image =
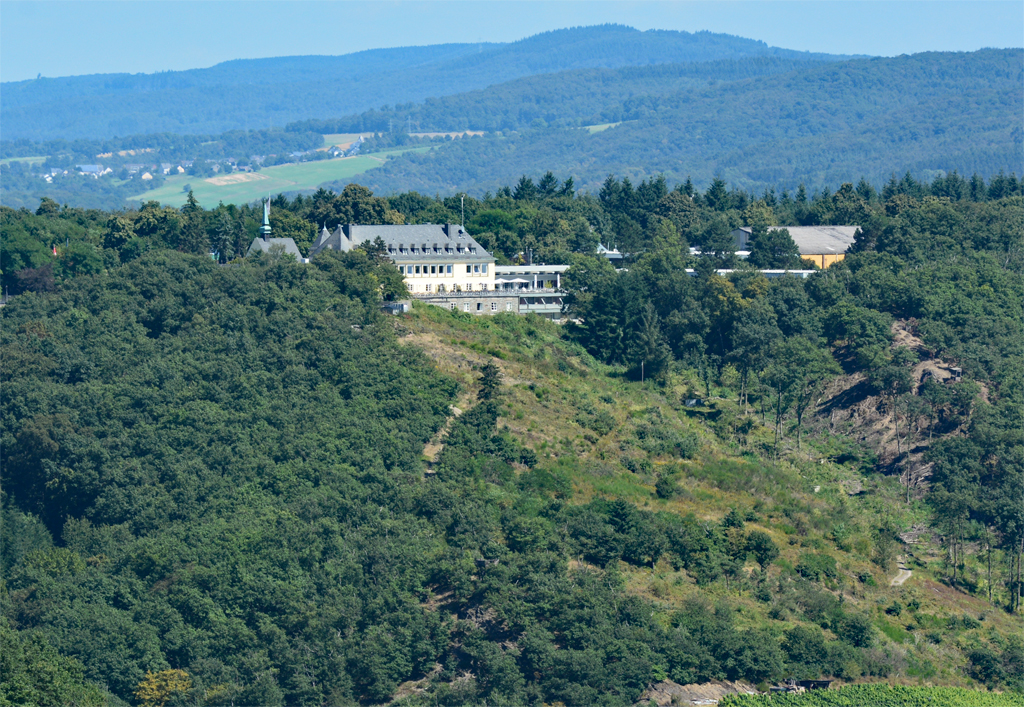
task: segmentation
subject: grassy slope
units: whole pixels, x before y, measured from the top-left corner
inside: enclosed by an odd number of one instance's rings
[[[441,371],[458,379],[466,392],[459,407],[473,405],[479,366],[491,360],[503,370],[505,385],[504,409],[499,424],[538,453],[542,466],[557,467],[572,477],[576,503],[595,497],[625,498],[644,508],[694,514],[709,521],[718,521],[732,508],[753,509],[759,518],[747,525],[769,533],[781,549],[781,557],[771,569],[772,578],[795,566],[801,552],[826,552],[837,559],[841,577],[828,588],[848,603],[872,615],[883,648],[905,656],[907,668],[899,681],[965,685],[963,648],[973,642],[1024,631],[1024,621],[939,582],[941,552],[929,545],[901,548],[914,575],[901,587],[888,586],[898,570],[891,561],[885,569],[872,561],[872,531],[881,517],[892,517],[904,528],[924,519],[920,509],[903,504],[897,480],[870,473],[867,464],[834,462],[835,457],[857,457],[858,450],[845,438],[820,433],[806,436],[802,451],[788,444],[776,468],[756,454],[770,443],[771,428],[756,423],[744,441],[734,430],[743,418],[731,391],[712,388],[711,405],[694,411],[681,404],[686,397],[704,395],[694,372],[683,372],[664,387],[627,381],[615,369],[599,364],[579,348],[560,338],[559,326],[536,318],[478,318],[417,303],[412,314],[395,321],[404,341],[423,348]],[[718,582],[699,589],[690,577],[663,560],[655,569],[619,565],[631,590],[669,608],[697,594],[730,600],[738,609],[739,624],[792,626],[793,617],[770,615],[769,607]],[[632,433],[637,422],[659,419],[661,424],[700,435],[704,448],[692,461],[653,458],[650,471],[630,472],[621,463],[626,456],[641,457]],[[603,436],[576,424],[580,406],[608,411],[616,419],[615,429]],[[679,495],[670,501],[657,498],[654,489],[657,474],[679,470]],[[983,617],[976,629],[948,628],[949,617]],[[894,617],[883,611],[895,601],[905,606],[916,599],[921,609]],[[831,535],[839,525],[849,533],[839,548]],[[875,587],[858,580],[865,571],[874,577]],[[862,490],[854,496],[846,492],[858,483]]]

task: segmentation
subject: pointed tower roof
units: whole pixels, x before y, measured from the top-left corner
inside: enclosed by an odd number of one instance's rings
[[[263,223],[259,230],[260,235],[266,242],[271,238],[271,227],[269,222],[270,202],[269,198],[263,201],[264,211]]]

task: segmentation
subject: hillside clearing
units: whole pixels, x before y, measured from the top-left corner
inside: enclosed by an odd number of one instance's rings
[[[135,200],[146,201],[157,201],[164,205],[179,207],[185,203],[189,186],[200,203],[214,205],[219,202],[227,204],[238,204],[249,203],[262,197],[283,192],[312,191],[325,182],[349,179],[382,165],[388,157],[411,151],[422,151],[430,148],[415,148],[411,150],[390,150],[364,155],[301,163],[295,163],[265,168],[259,172],[230,174],[204,179],[192,175],[182,174],[169,177],[160,188],[131,197]]]

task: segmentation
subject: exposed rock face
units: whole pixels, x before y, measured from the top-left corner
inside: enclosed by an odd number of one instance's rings
[[[723,697],[728,694],[759,694],[753,686],[744,682],[715,681],[699,684],[680,685],[670,680],[666,680],[649,687],[643,694],[638,704],[646,704],[652,700],[660,707],[672,705],[714,705]]]

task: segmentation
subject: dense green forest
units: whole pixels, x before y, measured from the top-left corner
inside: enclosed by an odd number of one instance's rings
[[[264,164],[324,158],[322,133],[376,132],[363,151],[414,146],[435,146],[431,151],[402,154],[355,178],[380,193],[449,193],[460,190],[479,197],[525,174],[538,178],[548,169],[575,175],[575,188],[595,193],[609,173],[628,176],[635,182],[664,174],[671,187],[690,178],[703,189],[717,176],[742,189],[759,192],[768,187],[834,189],[852,174],[861,174],[876,184],[907,170],[925,182],[953,169],[991,179],[1001,173],[1024,173],[1024,134],[1017,119],[1024,105],[1020,88],[1024,59],[1021,50],[986,50],[972,53],[933,53],[882,59],[823,62],[788,56],[758,56],[712,61],[565,71],[522,78],[475,91],[386,107],[344,117],[296,122],[275,130],[264,129],[203,135],[156,134],[97,140],[4,141],[0,146],[2,158],[37,158],[35,165],[19,161],[0,165],[0,195],[7,206],[32,208],[42,196],[73,206],[112,209],[145,189],[124,170],[130,162],[185,164],[198,179],[212,177],[214,161],[226,168],[229,157],[239,166],[257,165],[253,156],[265,156]],[[41,174],[100,161],[115,173],[92,182],[74,173],[43,182]],[[485,130],[487,135],[453,140],[409,136],[408,129],[434,131]],[[606,125],[596,134],[578,127]],[[344,182],[325,185],[340,191]]]
[[[410,125],[417,131],[483,130],[489,132],[526,129],[533,127],[575,127],[637,119],[647,101],[720,83],[809,69],[812,65],[805,59],[764,56],[736,59],[608,69],[586,69],[531,76],[477,90],[426,100],[334,119],[299,121],[285,126],[288,131],[329,133],[366,132],[388,133]]]
[[[380,314],[379,299],[404,295],[400,275],[373,248],[318,256],[306,267],[275,254],[239,261],[259,222],[250,205],[89,211],[44,200],[35,211],[1,208],[3,284],[17,295],[3,308],[0,440],[3,446],[2,552],[0,700],[83,704],[368,704],[401,695],[405,704],[634,704],[653,683],[822,677],[1024,689],[1021,564],[1024,539],[1023,338],[1024,194],[1016,177],[865,180],[830,192],[729,190],[721,178],[702,191],[656,179],[607,178],[593,197],[549,173],[465,201],[467,229],[506,263],[528,247],[546,262],[568,262],[565,327],[531,317],[478,318],[423,305],[399,319]],[[462,200],[403,193],[383,198],[352,184],[342,192],[273,199],[274,234],[293,236],[305,252],[319,223],[457,222]],[[755,228],[752,260],[764,267],[798,267],[791,241],[769,225],[859,224],[854,252],[827,271],[770,281],[734,257],[727,233],[741,223]],[[962,367],[962,382],[920,381],[918,367],[929,362]],[[598,239],[633,254],[621,273],[593,253]],[[897,553],[914,572],[907,584],[889,587]]]
[[[757,56],[826,61],[844,57],[773,48],[760,41],[709,32],[639,31],[618,24],[550,31],[507,44],[447,44],[366,51],[340,56],[314,56],[230,61],[205,69],[144,75],[103,75],[40,79],[3,83],[4,101],[0,114],[6,139],[51,140],[55,139],[104,138],[150,132],[198,134],[268,127],[308,119],[328,119],[373,108],[471,90],[525,76],[575,69],[734,59]],[[326,51],[339,45],[326,37],[319,45]]]
[[[967,54],[937,53],[812,65],[786,73],[658,94],[630,93],[633,74],[670,75],[673,68],[633,69],[572,77],[585,80],[582,91],[552,85],[558,76],[519,81],[507,87],[516,109],[504,109],[506,86],[492,87],[475,96],[473,108],[458,95],[393,113],[429,116],[438,129],[464,128],[478,112],[496,116],[490,121],[515,126],[519,132],[456,141],[425,154],[405,154],[360,178],[360,182],[384,193],[414,190],[430,193],[464,190],[478,196],[526,173],[536,178],[548,169],[575,175],[577,186],[595,192],[609,172],[639,180],[663,174],[674,184],[690,177],[703,188],[717,175],[743,189],[794,188],[802,181],[810,188],[836,187],[855,173],[877,183],[906,170],[929,181],[940,172],[953,169],[993,177],[1000,171],[1024,173],[1024,133],[1019,120],[1023,105],[1024,52],[1020,50],[986,50]],[[626,121],[599,133],[543,127],[578,120],[596,123]]]

